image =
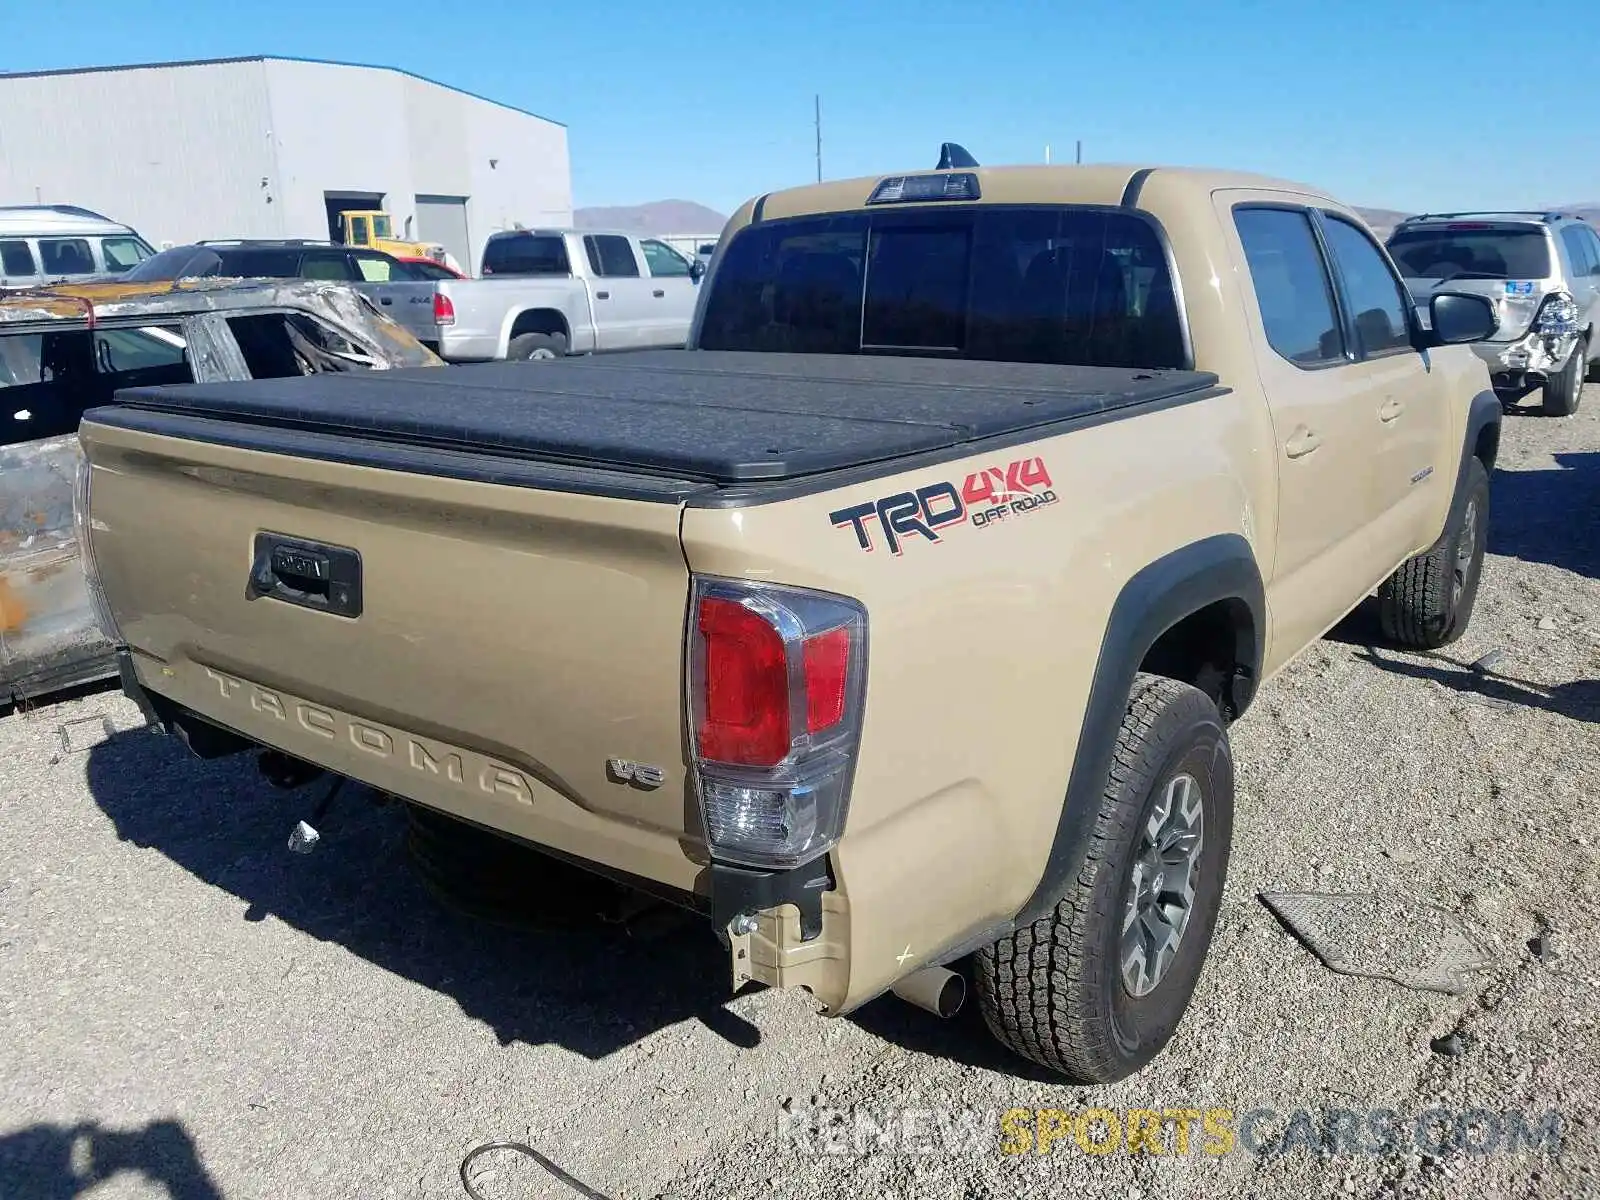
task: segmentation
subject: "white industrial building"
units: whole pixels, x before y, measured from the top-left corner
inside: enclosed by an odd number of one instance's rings
[[[442,243],[462,264],[476,267],[487,235],[501,229],[571,224],[572,190],[566,127],[550,120],[394,69],[270,57],[0,75],[0,204],[80,204],[133,227],[154,245],[227,238],[329,238],[331,214],[346,208],[380,208],[392,213],[395,237]]]

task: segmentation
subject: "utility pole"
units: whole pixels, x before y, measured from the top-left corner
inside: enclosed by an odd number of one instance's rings
[[[1081,165],[1082,161],[1082,140],[1078,138],[1076,145],[1076,162]]]
[[[814,98],[815,105],[816,173],[817,183],[822,182],[822,139],[820,109],[820,94],[816,94]]]

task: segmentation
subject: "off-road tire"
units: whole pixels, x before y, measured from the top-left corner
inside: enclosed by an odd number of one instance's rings
[[[1084,1083],[1110,1083],[1141,1069],[1169,1043],[1197,984],[1216,921],[1230,849],[1233,802],[1233,768],[1227,733],[1215,703],[1202,691],[1178,681],[1141,673],[1135,678],[1115,744],[1111,766],[1081,870],[1067,884],[1053,911],[974,955],[975,988],[984,1022],[1001,1043],[1025,1058]],[[1193,776],[1202,798],[1202,834],[1192,912],[1167,973],[1143,997],[1135,997],[1124,983],[1118,951],[1139,836],[1169,783],[1182,772]]]
[[[525,333],[513,338],[508,345],[507,359],[517,361],[555,359],[567,356],[568,344],[565,335],[558,333]]]
[[[1468,628],[1481,578],[1482,562],[1487,540],[1490,493],[1488,474],[1481,460],[1473,456],[1466,463],[1465,497],[1458,511],[1453,511],[1446,529],[1432,547],[1402,564],[1381,586],[1378,593],[1380,624],[1385,638],[1407,648],[1434,649],[1457,640]],[[1458,580],[1457,570],[1466,554],[1463,576]]]
[[[1563,369],[1547,380],[1542,389],[1542,410],[1545,416],[1563,417],[1574,414],[1578,409],[1585,377],[1588,371],[1588,349],[1586,341],[1580,337]]]

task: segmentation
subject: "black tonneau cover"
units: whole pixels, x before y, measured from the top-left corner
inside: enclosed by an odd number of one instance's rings
[[[232,425],[236,443],[239,424],[299,432],[305,448],[320,434],[466,452],[655,474],[723,486],[781,481],[955,447],[978,440],[1175,398],[1200,398],[1217,387],[1216,375],[1191,371],[1124,369],[902,357],[659,351],[551,361],[359,372],[280,379],[127,389],[116,398],[132,410],[120,421],[117,408],[94,410],[85,419],[112,425],[136,422],[139,410],[206,418],[194,426]]]

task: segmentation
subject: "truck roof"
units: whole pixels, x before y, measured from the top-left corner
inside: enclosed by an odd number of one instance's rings
[[[648,238],[656,238],[661,236],[638,230],[629,230],[609,228],[539,227],[521,229],[499,230],[490,233],[487,240],[492,241],[524,236],[614,236]]]
[[[70,234],[111,235],[132,233],[130,227],[91,210],[72,205],[33,205],[29,206],[0,206],[0,236],[32,236]]]
[[[434,473],[449,473],[437,451],[466,451],[489,458],[543,461],[716,485],[767,484],[914,456],[954,457],[966,444],[1149,404],[1216,395],[1217,376],[1203,372],[861,355],[809,355],[669,350],[537,364],[499,363],[454,367],[447,371],[362,372],[299,378],[128,389],[117,396],[129,409],[97,410],[92,419],[119,425],[140,422],[139,409],[203,418],[212,431],[230,420],[237,444],[266,449],[277,429],[297,442],[296,453],[317,454],[304,435],[334,436],[340,454],[384,455],[401,445],[433,452]],[[411,461],[404,469],[430,469]]]
[[[968,174],[977,176],[980,193],[976,204],[1066,204],[1121,205],[1128,194],[1154,175],[1201,194],[1224,188],[1251,188],[1323,195],[1320,189],[1305,184],[1252,173],[1216,169],[1133,164],[1096,164],[1092,165],[1035,165],[909,170],[801,186],[769,193],[744,206],[759,210],[762,219],[864,209],[873,190],[886,179],[914,176]]]

